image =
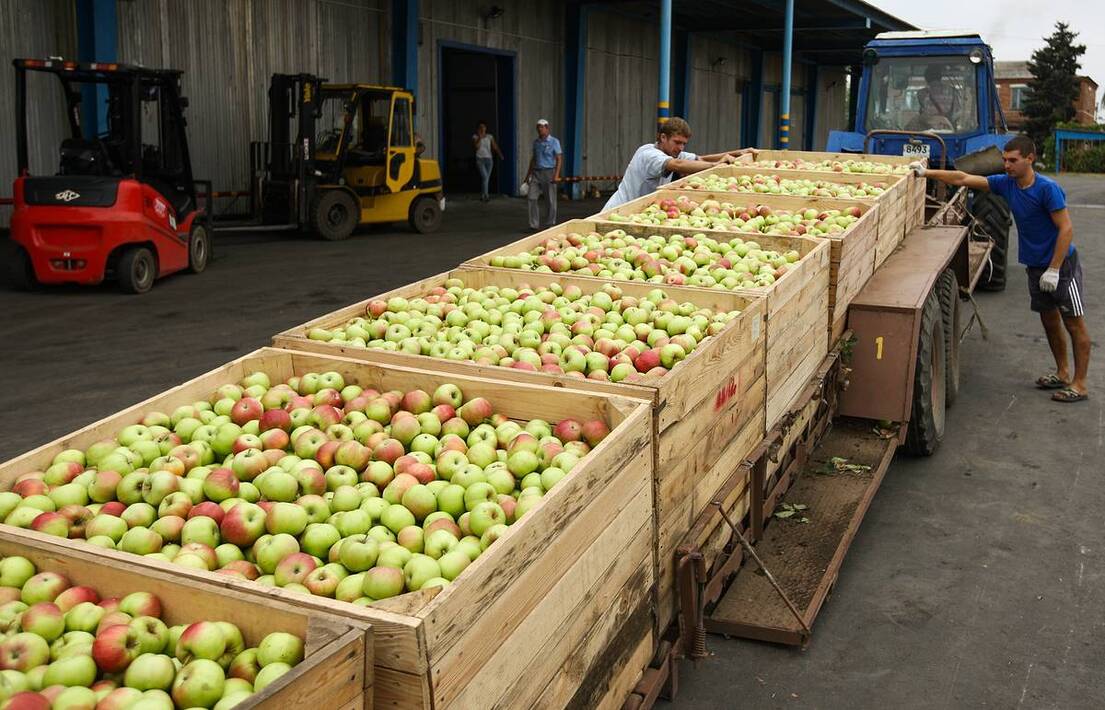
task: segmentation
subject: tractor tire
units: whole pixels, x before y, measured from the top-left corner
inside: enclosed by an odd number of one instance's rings
[[[945,337],[945,398],[946,406],[951,407],[957,398],[960,381],[959,348],[961,325],[960,321],[961,305],[958,281],[954,271],[949,268],[940,274],[934,286],[940,301]]]
[[[1012,218],[1008,205],[1003,198],[988,192],[972,192],[969,211],[980,224],[983,230],[994,242],[988,261],[978,282],[977,288],[988,291],[1001,291],[1005,288],[1008,259],[1009,235]]]
[[[945,335],[939,295],[934,288],[928,295],[922,310],[913,385],[911,415],[907,430],[905,446],[908,453],[918,456],[930,456],[937,450],[944,436],[946,400]]]
[[[190,231],[188,248],[189,262],[188,267],[190,272],[196,274],[202,273],[205,269],[212,256],[211,243],[211,236],[205,224],[195,223]]]
[[[436,232],[441,223],[442,213],[439,199],[431,195],[424,195],[415,199],[410,207],[409,224],[416,231],[423,234]]]
[[[340,189],[331,189],[322,193],[313,204],[311,214],[311,223],[316,234],[328,241],[340,241],[349,238],[360,222],[360,211],[358,203],[350,193]]]
[[[116,268],[118,282],[120,287],[124,292],[134,294],[141,294],[149,291],[157,277],[157,266],[155,257],[149,248],[143,247],[133,247],[122,253]]]
[[[17,246],[14,256],[8,264],[8,280],[12,289],[20,291],[34,291],[39,285],[29,254],[21,247]]]

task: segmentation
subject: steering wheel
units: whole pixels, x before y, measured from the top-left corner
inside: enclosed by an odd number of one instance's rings
[[[339,144],[343,131],[339,128],[331,128],[320,134],[316,142],[316,150],[320,152],[334,152]]]

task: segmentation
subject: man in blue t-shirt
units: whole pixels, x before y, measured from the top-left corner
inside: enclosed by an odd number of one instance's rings
[[[1037,388],[1057,390],[1051,398],[1059,402],[1085,401],[1088,394],[1086,383],[1091,344],[1084,318],[1084,291],[1081,265],[1073,241],[1073,228],[1066,205],[1064,192],[1055,181],[1034,171],[1035,147],[1032,139],[1018,135],[1002,149],[1005,174],[985,177],[954,171],[926,169],[920,162],[911,164],[914,173],[952,185],[992,192],[1007,201],[1017,226],[1019,262],[1026,266],[1032,310],[1039,312],[1056,365],[1056,372],[1036,379]],[[1064,326],[1070,337],[1074,356],[1073,378],[1071,371]]]
[[[550,123],[543,118],[537,121],[536,128],[538,136],[533,143],[532,155],[524,182],[529,184],[527,196],[529,207],[529,226],[535,230],[542,226],[551,227],[557,223],[557,199],[556,190],[562,164],[562,150],[559,140],[551,135]],[[538,200],[541,195],[545,197],[548,207],[546,220],[542,223],[540,219],[540,205]]]

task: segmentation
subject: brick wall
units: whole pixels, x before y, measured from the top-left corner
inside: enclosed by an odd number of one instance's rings
[[[1024,126],[1025,116],[1020,112],[1012,109],[1012,85],[1026,85],[1031,81],[1031,77],[1023,78],[1003,78],[996,81],[999,100],[1009,128],[1013,130],[1018,130]],[[1080,89],[1079,94],[1074,103],[1076,113],[1073,120],[1083,125],[1093,125],[1096,111],[1096,85],[1087,77],[1080,77]]]

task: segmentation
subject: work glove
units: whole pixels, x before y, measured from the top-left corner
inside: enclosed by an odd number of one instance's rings
[[[1049,293],[1056,291],[1060,276],[1059,269],[1053,268],[1049,268],[1040,276],[1039,285],[1041,291]]]
[[[909,167],[913,174],[919,177],[925,177],[926,171],[926,167],[920,162],[916,161],[909,164],[908,168]]]

